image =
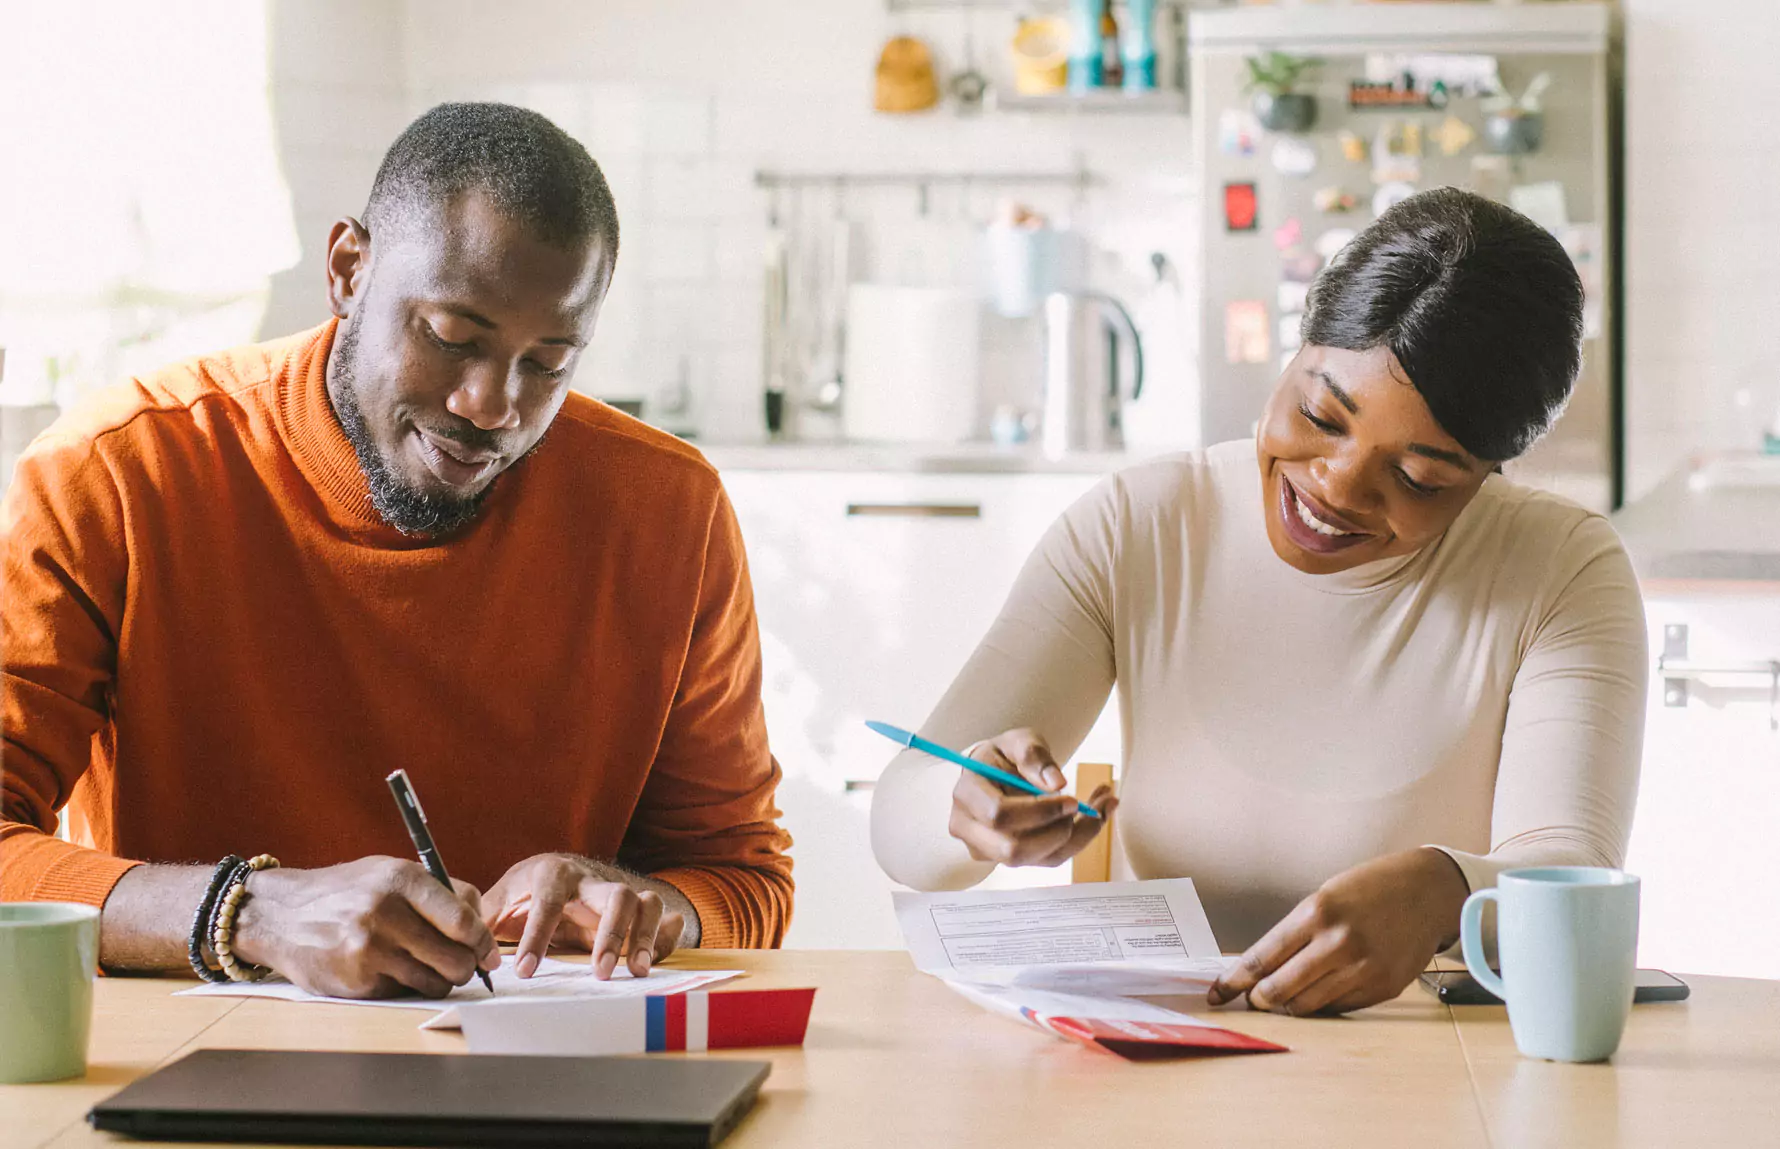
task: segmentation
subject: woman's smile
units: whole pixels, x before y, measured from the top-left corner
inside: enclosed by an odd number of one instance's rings
[[[1278,511],[1284,531],[1293,544],[1319,555],[1336,553],[1374,540],[1377,536],[1359,529],[1347,519],[1334,513],[1310,496],[1302,495],[1282,471],[1278,477],[1279,496]]]

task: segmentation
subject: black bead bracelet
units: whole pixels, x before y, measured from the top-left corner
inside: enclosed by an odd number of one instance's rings
[[[188,942],[188,955],[192,969],[203,981],[220,984],[229,980],[226,973],[209,965],[203,952],[208,939],[210,925],[218,898],[245,860],[235,855],[228,855],[217,864],[205,894],[197,908]]]

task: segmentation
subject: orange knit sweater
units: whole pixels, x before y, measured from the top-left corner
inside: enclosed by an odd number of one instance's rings
[[[364,478],[326,398],[325,368],[335,322],[295,337],[185,362],[111,392],[60,420],[21,460],[0,521],[4,577],[4,806],[0,813],[0,900],[56,899],[101,904],[131,861],[198,862],[265,851],[298,868],[412,851],[383,778],[398,766],[410,773],[453,874],[486,889],[516,860],[553,850],[611,859],[674,884],[698,907],[706,946],[771,946],[782,938],[792,903],[791,865],[772,799],[780,773],[766,746],[757,627],[739,529],[716,473],[693,448],[582,396],[570,394],[540,448],[501,477],[480,518],[445,542],[405,538],[374,515]],[[76,845],[50,837],[65,804]]]

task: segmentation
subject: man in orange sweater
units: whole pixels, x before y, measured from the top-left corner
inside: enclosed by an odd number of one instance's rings
[[[517,941],[516,972],[528,977],[551,942],[588,948],[602,977],[623,958],[637,974],[677,946],[776,946],[788,921],[793,889],[761,707],[758,633],[738,525],[713,467],[681,442],[568,389],[614,270],[619,228],[606,181],[582,147],[539,115],[500,104],[435,107],[406,130],[383,161],[363,218],[334,224],[325,261],[333,320],[304,334],[173,365],[67,414],[22,459],[4,505],[4,806],[0,823],[0,900],[49,899],[101,904],[101,964],[112,969],[178,969],[219,857],[268,853],[283,864],[248,876],[231,943],[235,961],[274,968],[309,989],[339,995],[440,994],[501,962],[496,940]],[[409,773],[460,888],[455,896],[416,863],[384,777],[399,766]],[[73,843],[52,836],[66,806]]]

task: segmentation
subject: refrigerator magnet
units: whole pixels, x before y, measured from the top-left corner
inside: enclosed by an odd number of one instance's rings
[[[1268,306],[1261,300],[1237,300],[1228,302],[1225,309],[1225,339],[1226,361],[1232,365],[1261,364],[1270,361]]]
[[[1325,214],[1343,214],[1353,211],[1357,205],[1356,198],[1339,185],[1331,185],[1317,190],[1313,196],[1313,203],[1317,210]]]
[[[1326,262],[1331,259],[1357,235],[1356,230],[1349,228],[1334,228],[1326,231],[1319,236],[1314,245],[1316,253]]]
[[[1277,140],[1271,151],[1271,162],[1275,170],[1284,176],[1301,177],[1311,174],[1318,168],[1319,155],[1316,143],[1303,137],[1288,136]]]
[[[1307,286],[1312,282],[1321,269],[1324,261],[1316,252],[1301,248],[1293,248],[1282,254],[1281,275],[1285,282]]]
[[[1290,217],[1273,231],[1273,241],[1277,249],[1284,252],[1298,245],[1303,240],[1303,231],[1301,221],[1296,217]]]
[[[1405,182],[1387,182],[1378,187],[1373,197],[1372,207],[1375,214],[1380,215],[1415,194],[1417,189],[1412,184]]]
[[[1569,227],[1565,189],[1561,182],[1553,180],[1515,186],[1510,189],[1508,205],[1554,235]]]
[[[1397,121],[1388,121],[1378,128],[1372,150],[1372,178],[1375,184],[1419,181],[1421,177],[1420,162],[1420,135],[1419,128],[1412,134],[1404,123]]]
[[[1431,137],[1443,156],[1450,157],[1457,155],[1472,143],[1476,138],[1477,133],[1469,124],[1455,115],[1449,115],[1431,132]]]
[[[1281,354],[1294,353],[1301,347],[1301,326],[1303,319],[1302,313],[1290,313],[1281,315],[1277,323],[1277,336],[1278,344]]]
[[[1370,149],[1365,138],[1351,129],[1342,129],[1337,136],[1344,160],[1351,163],[1365,163],[1369,157]]]
[[[1227,232],[1251,232],[1256,230],[1258,225],[1258,199],[1257,186],[1253,181],[1243,182],[1227,182],[1223,186],[1224,219]]]
[[[1219,115],[1219,149],[1222,154],[1230,156],[1253,156],[1262,130],[1258,119],[1252,111],[1244,108],[1226,108]]]

